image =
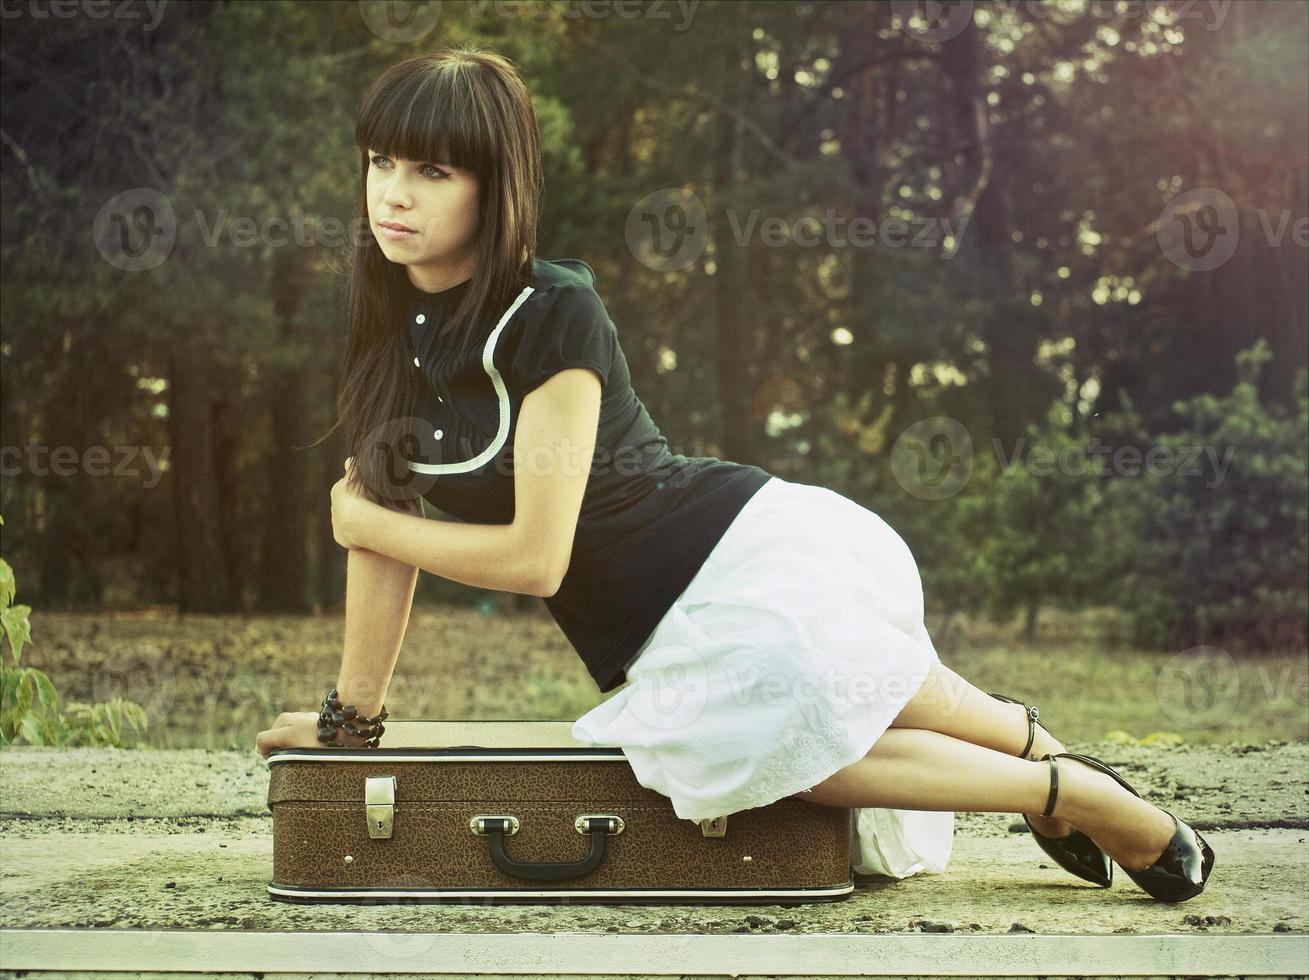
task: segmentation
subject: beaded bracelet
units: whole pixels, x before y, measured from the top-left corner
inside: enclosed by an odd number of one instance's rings
[[[331,747],[351,747],[376,748],[386,727],[381,723],[389,716],[384,705],[375,718],[368,718],[359,714],[355,705],[341,705],[337,690],[334,686],[323,700],[320,708],[317,737],[320,742]],[[353,736],[367,738],[360,746],[348,746],[335,738],[342,729]],[[359,722],[364,728],[357,727],[355,722]]]

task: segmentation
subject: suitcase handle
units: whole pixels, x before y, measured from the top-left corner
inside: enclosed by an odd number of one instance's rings
[[[590,852],[581,860],[569,862],[524,862],[512,858],[505,849],[505,837],[517,833],[519,820],[511,816],[478,816],[470,820],[470,828],[475,835],[489,836],[491,857],[497,868],[507,875],[533,881],[561,881],[582,876],[597,868],[605,858],[607,851],[607,836],[623,832],[624,823],[620,817],[609,815],[580,816],[575,823],[578,832],[589,834],[591,842]]]

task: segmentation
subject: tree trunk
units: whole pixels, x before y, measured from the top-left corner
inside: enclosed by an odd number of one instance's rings
[[[272,441],[264,466],[267,490],[256,609],[267,612],[304,612],[307,604],[307,531],[305,494],[308,478],[308,457],[303,449],[305,408],[304,371],[298,356],[285,363],[279,362],[270,369],[266,385]],[[279,328],[279,351],[294,349],[301,335],[295,320],[306,289],[309,253],[306,248],[287,246],[275,251],[272,277],[273,305]]]
[[[1024,634],[1026,638],[1031,639],[1035,636],[1037,627],[1040,608],[1040,604],[1039,597],[1035,595],[1029,595],[1026,605],[1025,611]]]
[[[218,485],[215,469],[213,420],[208,393],[211,367],[203,342],[194,337],[172,348],[169,355],[169,423],[176,530],[177,599],[179,611],[213,613],[230,611],[228,577],[221,526]]]
[[[314,521],[316,549],[315,611],[344,609],[347,564],[346,553],[334,539],[330,503],[330,489],[343,474],[342,465],[347,453],[343,428],[339,427],[322,443],[318,453],[319,466],[315,467],[318,477],[306,506]]]
[[[720,436],[722,457],[744,463],[755,463],[753,436],[753,401],[751,388],[749,354],[754,345],[747,329],[751,306],[741,248],[733,237],[724,202],[730,198],[729,190],[742,176],[740,124],[736,118],[721,112],[718,121],[720,128],[714,163],[714,191],[716,199],[710,218],[711,235],[716,247],[714,258],[716,269],[712,280],[717,329],[717,381],[721,413]],[[743,76],[735,48],[725,60],[730,66],[729,85],[725,99],[739,107],[743,100]],[[737,7],[735,39],[742,37],[744,7]]]

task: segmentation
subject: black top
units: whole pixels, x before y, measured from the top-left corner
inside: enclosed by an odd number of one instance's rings
[[[412,359],[423,377],[415,410],[416,449],[402,451],[425,498],[443,512],[474,523],[511,523],[514,517],[513,440],[522,397],[559,371],[572,367],[588,367],[600,377],[603,389],[595,451],[567,571],[558,592],[543,601],[604,693],[626,681],[624,668],[695,574],[743,506],[772,476],[761,468],[708,457],[675,455],[636,395],[615,328],[595,290],[593,270],[582,260],[535,260],[533,280],[501,315],[482,325],[468,348],[452,353],[436,342],[436,325],[445,321],[468,288],[471,279],[435,294],[409,286],[407,318]]]

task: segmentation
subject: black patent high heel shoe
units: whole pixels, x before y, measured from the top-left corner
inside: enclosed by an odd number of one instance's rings
[[[1082,879],[1103,887],[1111,887],[1113,872],[1113,862],[1091,838],[1076,829],[1062,837],[1051,837],[1037,831],[1025,813],[1023,820],[1040,848],[1063,869]],[[1006,696],[988,692],[993,697],[1006,702],[1021,704],[1027,710],[1028,730],[1027,743],[1020,755],[1026,759],[1034,743],[1035,729],[1039,714],[1038,708]],[[1053,803],[1052,797],[1043,816],[1049,816]]]
[[[1159,807],[1174,820],[1175,834],[1156,862],[1146,869],[1137,872],[1123,866],[1123,871],[1141,888],[1158,901],[1182,902],[1201,893],[1216,861],[1214,852],[1201,835],[1170,811]],[[1052,815],[1057,795],[1058,777],[1056,758],[1074,758],[1110,775],[1134,795],[1141,797],[1127,780],[1102,761],[1086,755],[1066,753],[1044,754],[1042,761],[1049,760],[1051,772],[1051,790],[1043,816]]]

